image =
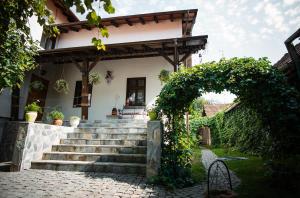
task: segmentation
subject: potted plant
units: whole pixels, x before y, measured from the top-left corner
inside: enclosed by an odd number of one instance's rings
[[[40,81],[36,80],[36,81],[31,82],[30,86],[30,90],[33,89],[39,91],[43,91],[45,89],[45,85]]]
[[[35,121],[37,117],[39,111],[41,114],[41,107],[35,102],[34,102],[30,104],[25,107],[25,113],[26,111],[25,118],[27,122],[34,122],[35,122]]]
[[[52,124],[54,125],[61,126],[63,123],[64,116],[62,112],[55,110],[53,111],[51,111],[49,115],[52,120],[53,120]]]
[[[100,73],[96,72],[93,72],[89,74],[89,84],[94,85],[96,85],[100,83],[101,81],[101,77]]]
[[[164,69],[162,69],[158,77],[159,77],[159,79],[161,82],[162,84],[164,82],[165,83],[169,80],[170,72]]]
[[[56,81],[54,87],[55,90],[59,93],[63,93],[67,94],[69,90],[69,86],[66,80],[62,79],[60,79]]]
[[[151,109],[148,110],[148,115],[150,119],[150,121],[158,120],[158,114],[155,108]]]
[[[70,123],[71,127],[77,128],[77,126],[78,126],[80,122],[80,118],[76,116],[71,116],[70,119]]]

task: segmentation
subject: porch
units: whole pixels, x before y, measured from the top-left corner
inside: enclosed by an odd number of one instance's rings
[[[130,95],[128,80],[133,79],[144,79],[142,99],[137,105],[142,106],[146,106],[154,102],[162,87],[162,85],[158,78],[159,72],[163,69],[171,71],[177,71],[179,65],[184,64],[191,67],[191,55],[196,52],[205,48],[207,36],[195,36],[189,37],[125,43],[106,45],[106,51],[98,51],[94,46],[56,49],[46,50],[40,51],[40,55],[36,58],[40,65],[40,70],[46,71],[44,76],[39,76],[46,79],[50,82],[46,99],[45,100],[45,109],[58,106],[67,118],[74,115],[79,116],[84,120],[105,120],[107,115],[111,114],[112,108],[121,109],[128,104],[128,99]],[[69,92],[66,94],[58,94],[52,88],[56,80],[61,78],[65,79],[69,84]],[[102,76],[102,83],[94,86],[90,91],[88,84],[88,77],[91,71],[100,73]],[[108,71],[112,72],[112,80],[107,83],[105,77]],[[76,94],[76,84],[81,81],[80,95]],[[80,104],[75,104],[75,97],[80,97]]]

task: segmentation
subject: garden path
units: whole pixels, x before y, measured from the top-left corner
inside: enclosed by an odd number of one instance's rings
[[[211,163],[212,163],[218,158],[217,155],[210,150],[205,148],[202,148],[201,152],[202,154],[202,162],[206,170],[207,172]],[[241,180],[236,176],[234,172],[229,170],[232,183],[232,187],[235,188],[241,183]],[[220,174],[220,179],[225,179],[221,176]],[[213,169],[211,175],[214,175]],[[221,170],[224,172],[227,170]],[[222,182],[225,183],[225,181]]]

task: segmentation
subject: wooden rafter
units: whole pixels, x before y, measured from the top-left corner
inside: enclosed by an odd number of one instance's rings
[[[129,20],[131,19],[126,18],[125,20],[129,26],[132,26],[133,25],[131,21]]]
[[[90,72],[96,65],[101,59],[100,55],[99,57],[98,55],[95,60],[94,59],[94,63],[93,61],[92,63],[88,65],[88,72]]]
[[[155,22],[158,23],[159,23],[158,17],[155,15],[153,17]]]
[[[170,14],[170,21],[173,22],[174,21],[174,17],[173,14]]]
[[[111,24],[116,27],[117,27],[118,29],[119,25],[115,20],[111,20]]]
[[[139,17],[140,22],[144,25],[146,24],[144,18],[143,17]]]

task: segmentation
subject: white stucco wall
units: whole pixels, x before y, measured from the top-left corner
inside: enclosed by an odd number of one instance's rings
[[[102,120],[106,118],[106,115],[111,114],[111,110],[115,106],[115,102],[117,103],[117,108],[122,108],[125,103],[127,78],[142,77],[146,77],[146,104],[152,102],[159,93],[162,87],[161,83],[158,78],[161,69],[166,69],[172,71],[173,67],[161,57],[155,57],[151,58],[147,58],[125,59],[109,61],[102,61],[97,64],[92,71],[101,73],[102,77],[102,83],[93,87],[92,102],[91,106],[89,109],[89,120]],[[46,67],[49,71],[47,73],[47,78],[52,79],[48,92],[46,103],[46,107],[60,107],[65,115],[65,119],[69,119],[70,116],[74,115],[81,116],[81,108],[73,108],[73,100],[76,81],[81,80],[81,74],[77,68],[73,65],[64,65],[64,77],[69,83],[70,92],[67,94],[59,94],[53,89],[53,85],[56,79],[60,78],[62,69],[62,65],[50,65]],[[109,85],[105,79],[107,69],[113,71],[114,78]],[[120,96],[119,100],[116,102],[115,99],[117,95]]]
[[[67,17],[64,15],[63,14],[61,10],[62,9],[57,8],[54,4],[52,0],[47,0],[47,1],[46,5],[48,9],[52,12],[52,14],[54,17],[55,23],[58,24],[63,23],[67,23],[68,21]]]
[[[181,20],[176,20],[172,22],[167,20],[157,23],[153,22],[149,22],[144,25],[139,23],[132,26],[125,24],[118,27],[110,26],[109,25],[108,29],[110,36],[107,38],[101,38],[105,44],[120,43],[139,41],[151,40],[172,38],[181,37],[182,35],[182,24]],[[95,28],[90,31],[82,28],[79,32],[71,31],[67,33],[62,33],[59,37],[58,41],[57,48],[63,48],[83,46],[88,46],[92,45],[91,41],[93,37],[99,37],[98,29]]]

